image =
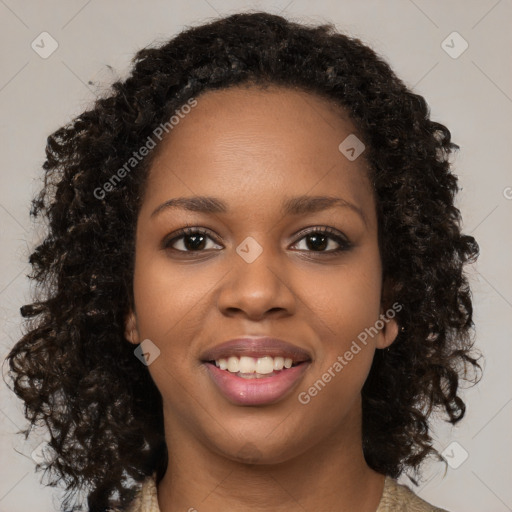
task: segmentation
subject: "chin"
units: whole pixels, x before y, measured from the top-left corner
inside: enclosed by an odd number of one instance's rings
[[[274,465],[283,463],[299,455],[305,447],[299,448],[296,444],[290,445],[290,438],[281,440],[281,446],[277,443],[275,439],[266,438],[268,439],[242,441],[238,447],[234,446],[233,440],[228,440],[228,444],[225,448],[217,445],[215,451],[226,458],[239,463],[251,465]]]

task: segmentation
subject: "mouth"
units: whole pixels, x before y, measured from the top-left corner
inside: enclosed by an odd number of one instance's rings
[[[221,370],[234,374],[239,377],[248,379],[257,378],[266,378],[274,376],[283,370],[298,366],[307,361],[294,361],[291,357],[278,356],[274,357],[268,355],[261,357],[240,356],[242,357],[231,356],[205,362],[214,365]]]
[[[288,395],[297,384],[311,362],[311,358],[308,352],[296,346],[274,338],[242,338],[226,342],[206,352],[202,357],[202,362],[206,367],[213,382],[221,393],[227,400],[236,405],[261,405],[275,403]]]

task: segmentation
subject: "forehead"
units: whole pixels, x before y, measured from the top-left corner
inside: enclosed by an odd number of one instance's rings
[[[321,194],[338,195],[353,202],[364,202],[372,192],[367,176],[367,162],[362,156],[351,162],[338,148],[347,137],[356,135],[356,130],[347,113],[331,102],[315,94],[278,86],[271,86],[267,88],[239,86],[226,89],[205,92],[196,98],[197,103],[163,139],[150,171],[147,194],[152,204],[166,201],[171,197],[199,195],[222,195],[228,203],[233,204],[259,201],[263,205],[282,200],[283,191],[292,196],[307,194],[317,195]]]
[[[244,147],[255,152],[262,145],[267,152],[270,148],[275,153],[282,147],[287,148],[291,145],[297,157],[306,156],[314,150],[326,155],[337,149],[340,135],[354,133],[356,130],[346,111],[332,102],[315,94],[301,90],[288,88],[283,86],[272,85],[264,88],[257,86],[237,86],[224,89],[204,92],[197,99],[197,106],[184,116],[177,127],[172,130],[163,146],[169,149],[175,148],[176,144],[193,146],[197,154],[206,143],[210,154],[220,142],[218,153],[223,152],[223,145],[231,143],[236,144],[239,151]],[[208,135],[203,141],[197,138]],[[306,140],[309,144],[298,145]]]

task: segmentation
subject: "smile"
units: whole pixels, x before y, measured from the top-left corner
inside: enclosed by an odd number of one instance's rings
[[[256,358],[245,356],[240,357],[234,356],[229,356],[231,357],[215,360],[215,365],[222,370],[226,370],[232,373],[249,374],[256,373],[260,375],[272,374],[275,371],[283,370],[283,368],[291,368],[293,364],[299,364],[290,358],[266,356]]]
[[[291,359],[265,357],[257,358],[241,357],[231,357],[217,361],[204,363],[207,368],[210,377],[217,388],[226,399],[235,405],[253,406],[258,405],[272,404],[286,397],[298,384],[311,361],[297,362],[294,366]]]
[[[233,404],[246,406],[272,404],[286,397],[298,384],[311,362],[311,356],[308,351],[289,342],[275,338],[265,337],[256,338],[248,337],[242,337],[227,341],[205,351],[200,358],[207,369],[209,376],[217,389],[223,397]]]

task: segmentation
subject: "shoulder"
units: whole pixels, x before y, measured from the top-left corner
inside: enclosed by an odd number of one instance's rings
[[[383,493],[377,512],[448,512],[446,510],[433,506],[422,499],[411,490],[407,486],[400,484],[390,477],[386,477],[384,487]]]
[[[157,496],[156,475],[147,478],[142,484],[140,489],[132,502],[126,512],[160,512]]]
[[[439,508],[432,505],[423,500],[407,487],[398,483],[390,477],[386,477],[382,497],[376,512],[449,512],[444,509]],[[126,512],[161,512],[158,505],[156,481],[154,476],[146,479],[143,483],[133,502]]]

